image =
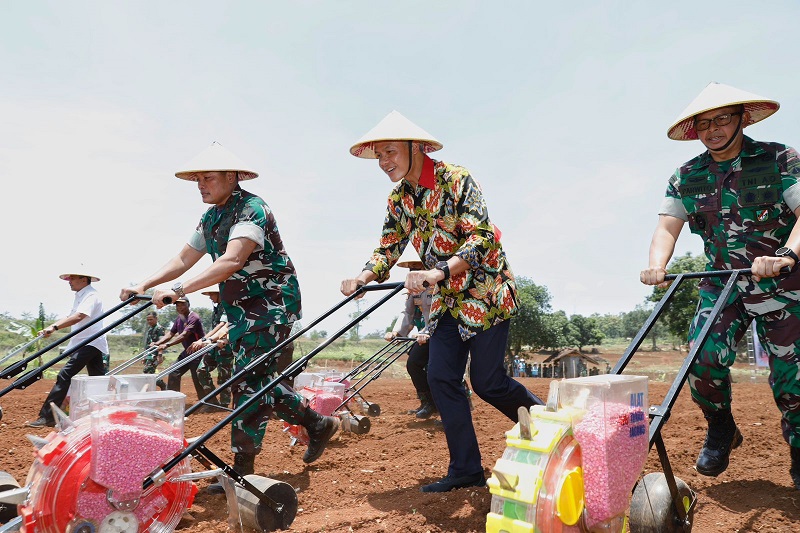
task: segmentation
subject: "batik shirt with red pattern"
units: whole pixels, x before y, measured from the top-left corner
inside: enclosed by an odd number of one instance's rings
[[[437,262],[456,256],[468,263],[470,268],[439,284],[433,298],[428,326],[431,334],[444,313],[449,313],[458,321],[460,336],[465,340],[513,316],[517,311],[516,288],[513,275],[488,213],[480,187],[465,168],[439,161],[434,161],[426,156],[418,186],[414,186],[402,179],[390,193],[380,244],[364,268],[377,275],[379,283],[388,279],[390,269],[397,261],[409,243],[415,248],[427,269],[433,268]]]

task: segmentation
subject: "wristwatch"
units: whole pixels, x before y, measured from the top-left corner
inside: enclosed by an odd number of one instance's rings
[[[796,253],[790,248],[786,247],[781,247],[775,251],[775,257],[790,257],[795,261],[795,265],[800,264],[800,259]]]
[[[183,288],[182,282],[179,281],[172,286],[171,290],[176,293],[176,295],[180,298],[186,298],[186,295]]]
[[[444,275],[444,277],[442,281],[445,281],[449,279],[450,275],[450,271],[448,263],[445,261],[440,261],[435,264],[434,269],[436,269],[442,271]]]

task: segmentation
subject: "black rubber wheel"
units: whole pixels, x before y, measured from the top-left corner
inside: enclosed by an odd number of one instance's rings
[[[630,533],[673,533],[691,531],[693,522],[694,506],[692,506],[685,525],[680,522],[673,503],[665,475],[660,472],[647,474],[636,486],[633,493],[630,510]],[[685,509],[689,509],[695,495],[686,483],[679,478],[675,478],[681,503]]]

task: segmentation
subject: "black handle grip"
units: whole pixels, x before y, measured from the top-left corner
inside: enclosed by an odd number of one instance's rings
[[[675,280],[678,276],[682,276],[687,279],[713,277],[727,277],[733,274],[740,276],[751,276],[752,272],[751,269],[743,269],[739,270],[724,270],[695,272],[691,272],[676,274],[669,274],[664,277],[665,281]],[[779,272],[784,275],[793,272],[789,267],[782,267]]]

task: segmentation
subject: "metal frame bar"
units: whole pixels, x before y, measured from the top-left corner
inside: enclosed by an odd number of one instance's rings
[[[365,368],[365,374],[346,389],[348,391],[353,391],[351,395],[344,399],[342,403],[334,409],[334,413],[344,407],[352,413],[348,406],[347,408],[347,403],[357,396],[363,401],[370,404],[360,393],[364,388],[377,379],[378,379],[384,370],[392,365],[395,361],[408,352],[413,344],[417,340],[407,337],[399,337],[394,339],[367,360],[378,361],[376,365],[370,369],[368,364]],[[349,377],[356,376],[352,372],[339,380],[340,383]],[[379,354],[383,354],[385,356],[379,361],[374,357]],[[369,378],[364,384],[359,387],[358,385],[367,378]]]
[[[79,349],[115,328],[132,317],[153,305],[149,296],[135,296],[123,303],[126,305],[136,299],[148,301],[101,330],[88,338],[82,343],[65,351],[48,362],[39,367],[28,372],[0,391],[0,397],[2,397],[12,390],[19,388],[23,389],[42,378],[45,370],[70,356]],[[81,331],[86,328],[81,328],[77,331]],[[97,318],[93,323],[101,319]],[[41,349],[39,352],[44,353]]]
[[[146,349],[140,353],[136,355],[130,359],[122,363],[116,367],[110,370],[106,375],[114,375],[118,374],[129,367],[150,355],[157,352],[157,347],[151,346]]]
[[[28,362],[32,361],[58,345],[69,339],[126,306],[133,303],[137,300],[150,300],[149,296],[134,295],[133,296],[91,320],[81,327],[72,330],[67,334],[31,355],[0,371],[0,378],[8,379],[18,374],[24,370]],[[90,342],[101,335],[99,334],[95,337],[91,338]]]
[[[691,500],[689,511],[684,508],[661,434],[661,429],[666,422],[681,390],[688,377],[689,371],[710,334],[711,329],[717,320],[734,289],[738,277],[751,275],[751,269],[741,269],[673,274],[665,276],[665,280],[674,281],[661,299],[656,305],[645,323],[636,335],[628,348],[612,370],[612,374],[621,374],[673,296],[675,292],[684,280],[689,279],[716,277],[727,277],[726,283],[701,331],[697,340],[685,358],[681,367],[665,397],[661,404],[651,406],[648,413],[650,418],[649,447],[656,446],[677,517],[680,521],[680,527],[687,531],[691,529],[692,524],[687,521],[696,503],[696,496]]]
[[[304,356],[298,359],[291,364],[260,390],[226,416],[204,434],[194,439],[184,450],[152,472],[143,482],[143,489],[163,483],[166,479],[166,474],[183,460],[196,452],[203,454],[204,444],[217,433],[228,426],[233,419],[259,401],[286,378],[293,377],[301,371],[313,357],[394,296],[404,287],[403,282],[361,286],[356,292],[311,324],[316,324],[359,295],[370,291],[389,290],[389,293],[344,326],[326,341]],[[313,326],[308,326],[277,346],[269,352],[259,357],[205,398],[203,401],[218,393],[220,389],[234,384],[243,379],[244,374],[250,371]],[[254,488],[247,487],[249,491],[264,501],[262,493]]]

